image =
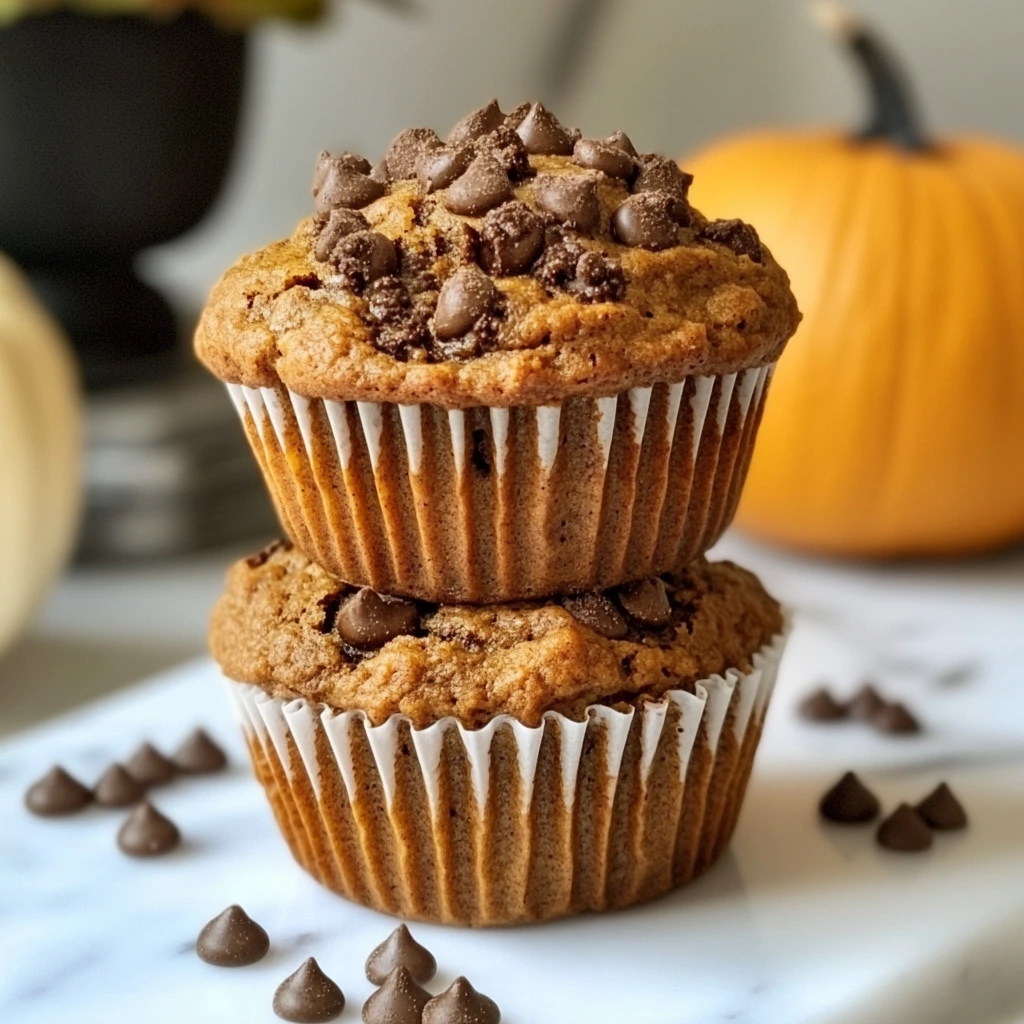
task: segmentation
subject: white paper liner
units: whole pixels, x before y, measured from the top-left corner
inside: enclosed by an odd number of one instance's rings
[[[438,407],[308,399],[281,386],[257,389],[227,385],[265,475],[286,531],[306,554],[343,579],[383,591],[442,601],[500,601],[608,586],[676,569],[713,545],[730,521],[742,488],[773,365],[726,375],[632,389],[606,399],[577,399],[562,406],[442,410]]]
[[[315,877],[345,896],[400,916],[467,924],[511,923],[628,905],[682,884],[709,865],[726,845],[734,826],[787,637],[785,630],[754,656],[750,673],[731,671],[697,682],[693,692],[669,691],[660,699],[623,710],[592,704],[579,723],[552,711],[533,729],[504,714],[473,731],[449,717],[419,731],[401,714],[373,727],[362,711],[340,712],[271,697],[259,686],[228,681],[228,688],[250,746],[256,770],[295,856]],[[490,875],[487,834],[511,827],[525,850],[497,877]],[[501,806],[494,780],[509,777],[509,742],[496,754],[495,737],[510,729],[519,805]],[[467,823],[473,854],[446,864],[442,853],[453,846],[453,817]],[[531,888],[530,870],[539,861],[564,881],[557,893]],[[554,744],[542,793],[558,789],[562,798],[554,812],[541,794],[538,766],[545,741]],[[452,780],[466,764],[471,794],[460,804]],[[419,817],[406,780],[421,777],[425,797]],[[624,847],[630,850],[626,877],[616,877],[610,868]],[[518,877],[516,898],[506,899],[504,877]],[[620,778],[628,780],[629,791],[618,803],[615,797]],[[586,788],[583,775],[600,782],[597,790]],[[666,815],[679,825],[666,832]]]

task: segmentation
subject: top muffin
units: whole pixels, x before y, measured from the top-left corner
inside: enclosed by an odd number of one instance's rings
[[[407,129],[392,142],[379,165],[351,153],[319,155],[313,185],[315,212],[288,238],[243,258],[216,284],[197,330],[198,356],[220,379],[256,388],[283,384],[307,398],[437,404],[452,408],[549,404],[580,396],[599,397],[692,375],[735,372],[775,361],[800,319],[786,276],[751,227],[737,220],[708,220],[687,203],[691,177],[665,156],[638,153],[622,132],[590,140],[561,125],[540,103],[524,104],[506,116],[494,101],[457,123],[444,141],[430,128]]]

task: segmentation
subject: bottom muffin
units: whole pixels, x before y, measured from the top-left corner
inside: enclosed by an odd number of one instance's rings
[[[783,613],[753,575],[727,562],[695,561],[686,572],[593,594],[505,605],[436,606],[389,598],[343,584],[283,542],[235,565],[212,619],[211,648],[229,681],[257,773],[294,856],[320,882],[350,899],[405,918],[473,925],[513,924],[630,905],[657,896],[694,878],[721,854],[735,826],[784,645]]]

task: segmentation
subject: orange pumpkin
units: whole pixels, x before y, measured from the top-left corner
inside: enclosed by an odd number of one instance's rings
[[[929,139],[923,135],[898,68],[874,35],[836,4],[821,4],[818,10],[856,57],[872,91],[873,111],[869,127],[857,137],[834,131],[761,132],[725,141],[683,163],[694,175],[693,202],[710,217],[740,217],[754,224],[790,277],[805,319],[777,369],[737,521],[751,532],[789,545],[832,553],[883,556],[964,553],[997,547],[1024,535],[1024,150],[983,138]]]

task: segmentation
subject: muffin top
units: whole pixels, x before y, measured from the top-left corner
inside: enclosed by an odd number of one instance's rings
[[[494,101],[460,121],[443,141],[431,128],[406,129],[375,167],[358,154],[319,155],[313,182],[315,214],[299,224],[293,236],[241,259],[214,288],[197,330],[196,350],[207,367],[223,380],[259,388],[281,382],[306,397],[441,405],[452,408],[558,403],[575,396],[598,397],[691,375],[730,373],[776,360],[800,317],[786,276],[751,227],[737,220],[707,220],[687,202],[691,177],[665,156],[638,153],[624,133],[593,140],[563,126],[539,103],[522,105],[506,116]]]
[[[534,602],[484,606],[420,604],[345,585],[283,541],[231,567],[226,591],[213,612],[210,643],[213,655],[230,678],[259,685],[279,698],[302,697],[340,711],[362,709],[376,725],[398,712],[407,715],[418,728],[452,715],[469,728],[482,725],[498,714],[508,714],[533,727],[551,710],[580,720],[588,704],[622,706],[658,697],[669,689],[692,689],[696,681],[731,668],[750,670],[752,655],[769,642],[784,625],[780,609],[752,574],[728,562],[694,561],[685,573],[648,580],[612,590]]]

